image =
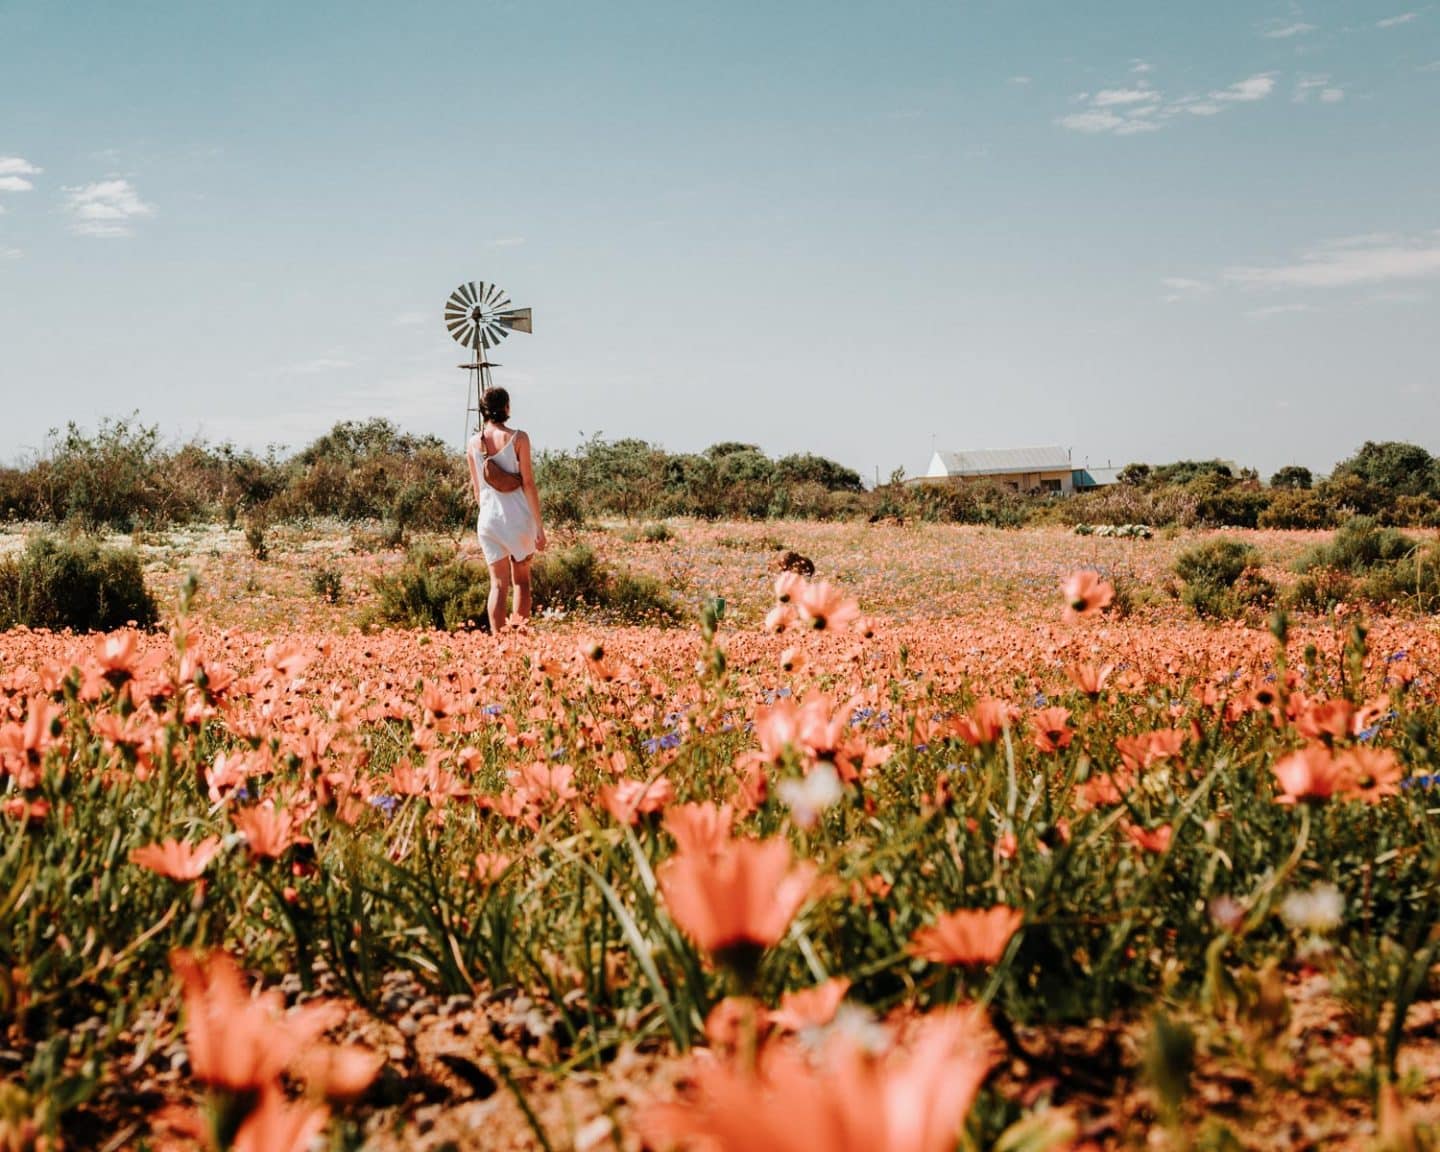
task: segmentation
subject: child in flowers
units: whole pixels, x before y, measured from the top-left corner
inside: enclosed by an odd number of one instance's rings
[[[479,508],[477,534],[490,574],[488,616],[492,632],[497,632],[509,622],[510,592],[515,589],[514,622],[527,621],[531,611],[530,563],[534,554],[546,548],[539,498],[534,479],[529,438],[525,431],[508,429],[510,399],[506,389],[488,388],[481,398],[482,426],[466,447],[473,492]],[[520,486],[507,492],[486,480],[486,463],[520,479]]]

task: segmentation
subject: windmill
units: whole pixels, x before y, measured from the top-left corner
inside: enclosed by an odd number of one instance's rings
[[[532,333],[532,314],[530,308],[511,308],[509,299],[498,286],[481,281],[461,284],[446,301],[444,316],[447,329],[457,342],[474,351],[472,362],[458,366],[468,373],[467,403],[465,437],[467,443],[473,429],[479,426],[480,402],[484,390],[491,386],[490,370],[501,365],[489,362],[486,353],[500,343],[510,331]]]

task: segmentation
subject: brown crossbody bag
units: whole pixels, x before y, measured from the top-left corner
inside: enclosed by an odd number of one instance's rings
[[[502,493],[511,493],[521,489],[523,482],[522,476],[518,473],[512,473],[502,468],[491,458],[483,438],[484,428],[482,424],[480,437],[483,463],[482,474],[485,484]]]

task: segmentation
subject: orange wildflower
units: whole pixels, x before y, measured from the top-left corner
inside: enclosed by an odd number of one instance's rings
[[[1014,721],[1015,709],[1004,701],[991,696],[980,700],[972,707],[967,715],[951,722],[950,727],[962,740],[973,746],[983,746],[995,743]]]
[[[329,1108],[306,1101],[289,1102],[278,1085],[269,1085],[261,1092],[259,1103],[240,1126],[230,1147],[233,1152],[303,1152],[311,1147],[324,1128],[329,1116]]]
[[[1068,747],[1072,741],[1074,733],[1069,726],[1070,713],[1068,709],[1057,705],[1037,711],[1032,718],[1034,729],[1033,741],[1037,749],[1043,753],[1053,753]]]
[[[1127,824],[1124,832],[1130,841],[1143,851],[1160,854],[1168,850],[1173,838],[1173,829],[1168,823],[1148,830],[1133,824]]]
[[[795,598],[795,604],[801,618],[808,626],[817,630],[842,630],[859,617],[859,606],[855,598],[846,596],[842,591],[824,580],[816,583],[806,583],[799,591]]]
[[[671,915],[683,930],[704,950],[723,956],[733,952],[743,957],[776,944],[811,891],[817,870],[810,861],[794,864],[788,842],[776,838],[763,841],[731,841],[713,853],[695,854],[680,852],[665,862],[658,871],[659,886]]]
[[[496,883],[511,868],[512,858],[509,854],[480,852],[475,857],[472,874],[479,883],[488,885]]]
[[[1066,602],[1064,616],[1067,621],[1072,621],[1082,616],[1094,615],[1110,605],[1114,595],[1114,588],[1110,583],[1103,581],[1094,570],[1084,569],[1073,573],[1062,582],[1061,586]]]
[[[1067,675],[1079,690],[1093,699],[1098,697],[1113,672],[1113,665],[1108,664],[1098,667],[1089,663],[1082,663],[1067,668]]]
[[[821,984],[802,990],[783,994],[778,1008],[769,1014],[771,1023],[780,1028],[798,1032],[806,1028],[823,1027],[833,1019],[852,982],[844,978],[833,978]]]
[[[628,778],[601,789],[599,799],[601,806],[620,824],[632,825],[638,822],[640,816],[660,811],[674,799],[674,789],[669,779],[662,776],[648,782]]]
[[[983,910],[965,909],[941,915],[934,925],[919,929],[911,939],[909,949],[912,954],[932,962],[963,966],[984,966],[996,964],[1004,954],[1011,939],[1023,922],[1023,911],[1003,905],[997,905]]]
[[[663,819],[663,827],[674,839],[680,852],[693,857],[718,852],[729,842],[735,813],[729,804],[716,806],[712,801],[675,805],[666,810]]]
[[[296,843],[294,814],[288,810],[277,808],[267,803],[232,812],[232,820],[237,830],[244,835],[251,854],[257,858],[277,858]]]
[[[769,1055],[759,1076],[725,1061],[704,1065],[696,1075],[694,1097],[685,1102],[653,1108],[641,1118],[645,1143],[664,1148],[680,1142],[721,1152],[951,1152],[990,1064],[979,1036],[979,1019],[972,1011],[950,1010],[925,1017],[915,1028],[911,1052],[878,1057],[866,1052],[854,1038],[840,1032],[830,1038],[814,1064],[788,1045]]]
[[[132,863],[177,881],[190,881],[198,878],[218,851],[222,840],[217,836],[211,836],[194,845],[171,838],[135,849],[129,854]]]
[[[1327,744],[1350,733],[1354,707],[1348,700],[1338,698],[1313,703],[1307,702],[1303,711],[1295,718],[1295,729],[1308,740],[1321,740]]]
[[[1299,800],[1327,800],[1343,783],[1343,774],[1328,748],[1320,744],[1312,744],[1275,762],[1271,767],[1282,790],[1282,795],[1276,799],[1283,804],[1292,804]]]
[[[1336,756],[1336,763],[1341,775],[1340,791],[1347,797],[1375,803],[1387,796],[1398,794],[1403,770],[1393,750],[1356,747]]]
[[[336,1025],[345,1013],[336,1005],[314,1003],[285,1016],[282,995],[275,989],[252,998],[245,990],[238,965],[226,952],[205,954],[178,950],[170,954],[171,967],[181,979],[184,990],[187,1048],[195,1079],[232,1092],[250,1092],[265,1087],[323,1032]]]

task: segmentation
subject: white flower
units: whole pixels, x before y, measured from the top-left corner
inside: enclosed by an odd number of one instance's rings
[[[1320,934],[1332,931],[1342,923],[1344,910],[1344,898],[1336,887],[1330,884],[1318,884],[1307,890],[1290,892],[1282,902],[1279,911],[1281,917],[1291,929]]]
[[[823,811],[839,801],[843,795],[843,787],[834,766],[827,762],[822,762],[801,780],[788,779],[779,783],[777,790],[780,800],[789,807],[793,821],[800,828],[808,829],[814,826]]]

